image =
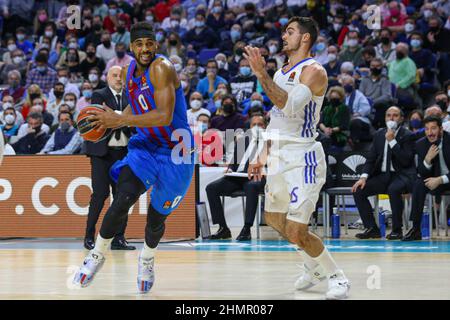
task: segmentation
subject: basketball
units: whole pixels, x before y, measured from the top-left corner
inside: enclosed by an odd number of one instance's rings
[[[107,137],[108,137],[112,130],[110,129],[104,129],[99,127],[95,128],[91,123],[89,119],[92,115],[87,112],[95,110],[103,112],[105,111],[101,105],[97,105],[93,104],[94,105],[89,105],[82,109],[79,114],[77,118],[77,128],[84,140],[93,142],[97,142],[102,140]]]

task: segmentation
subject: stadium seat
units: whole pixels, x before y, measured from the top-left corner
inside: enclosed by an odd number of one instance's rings
[[[208,49],[210,48],[205,48],[200,51],[197,58],[200,65],[205,65],[209,59],[213,59],[219,52],[219,50],[218,48],[214,48]]]

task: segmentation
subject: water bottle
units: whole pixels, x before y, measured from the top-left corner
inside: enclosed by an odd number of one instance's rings
[[[421,229],[422,239],[425,240],[429,240],[430,238],[430,233],[429,216],[430,214],[426,205],[424,208],[423,216],[422,214]]]
[[[332,238],[338,239],[339,237],[340,239],[340,217],[338,213],[338,208],[333,208],[332,221]]]
[[[383,207],[380,207],[379,214],[379,226],[381,237],[381,238],[385,238],[386,232],[386,225],[385,216],[385,212],[383,209]]]

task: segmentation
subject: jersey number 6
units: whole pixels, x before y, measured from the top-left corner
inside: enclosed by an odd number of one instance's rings
[[[148,106],[146,101],[143,95],[144,94],[140,94],[138,97],[138,99],[139,103],[143,110],[144,109],[146,111],[148,110]]]

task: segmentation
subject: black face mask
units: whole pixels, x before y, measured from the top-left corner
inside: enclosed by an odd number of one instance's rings
[[[90,58],[96,57],[95,56],[95,52],[87,52],[87,56]]]
[[[375,76],[379,76],[381,74],[382,70],[381,68],[370,68],[371,74]]]
[[[234,113],[234,105],[230,103],[228,103],[223,105],[223,110],[226,114],[230,115]]]
[[[102,41],[102,45],[103,44],[105,48],[110,48],[111,44],[111,41],[107,40],[108,41]]]
[[[447,107],[447,105],[445,101],[443,100],[439,101],[435,103],[440,107],[442,111],[446,111]]]
[[[172,46],[176,46],[178,42],[176,41],[178,40],[169,40],[169,44]]]
[[[54,91],[54,94],[56,98],[61,99],[63,97],[64,93],[64,91]]]
[[[330,100],[330,104],[334,107],[336,107],[340,105],[341,104],[340,99],[336,98],[331,98]]]
[[[396,52],[396,57],[399,61],[400,60],[404,58],[405,58],[405,54],[402,52]]]
[[[381,43],[385,45],[389,44],[390,40],[388,37],[383,37],[379,40],[381,40]]]
[[[236,55],[238,56],[242,56],[243,52],[243,49],[241,48],[237,48],[235,52]]]
[[[272,79],[276,71],[274,69],[271,69],[267,70],[267,72]]]
[[[33,93],[28,96],[30,96],[30,100],[33,101],[35,99],[40,97],[40,94],[36,93]]]
[[[123,51],[117,51],[116,54],[119,59],[120,59],[124,58],[125,54],[125,52]]]
[[[431,27],[430,26],[429,31],[433,33],[437,33],[439,31],[439,27]]]
[[[37,134],[41,131],[41,127],[43,126],[40,125],[34,128],[35,132],[35,134]]]
[[[122,33],[121,34],[125,33],[125,27],[123,26],[121,26],[117,28],[118,33]]]
[[[93,30],[97,32],[101,30],[102,28],[102,26],[98,24],[94,24],[96,25],[93,25]]]

